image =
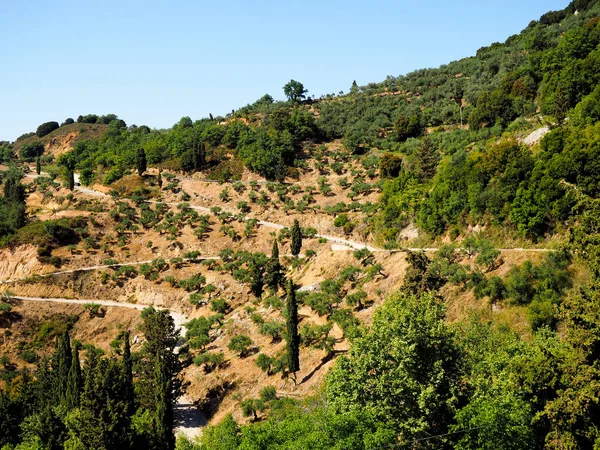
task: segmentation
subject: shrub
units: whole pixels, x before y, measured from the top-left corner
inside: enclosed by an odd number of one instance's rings
[[[245,335],[239,335],[233,337],[230,341],[228,345],[228,349],[236,353],[241,357],[243,357],[249,352],[250,348],[253,344],[252,340],[249,336]]]
[[[223,299],[212,299],[210,303],[211,310],[222,314],[226,314],[229,310],[230,309],[230,305]]]
[[[204,353],[198,356],[193,360],[194,364],[199,365],[204,365],[205,372],[210,372],[221,365],[225,361],[225,356],[223,352],[213,353]]]

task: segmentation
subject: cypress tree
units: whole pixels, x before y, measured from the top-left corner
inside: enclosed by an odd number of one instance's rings
[[[61,403],[65,401],[68,387],[69,373],[72,363],[72,356],[69,333],[65,330],[59,341],[53,359],[53,371],[55,375],[55,399]]]
[[[78,348],[74,345],[72,352],[71,364],[69,370],[65,395],[65,404],[68,410],[79,406],[82,387],[82,379]]]
[[[265,282],[273,291],[277,291],[282,282],[283,277],[281,265],[279,261],[279,252],[277,242],[278,241],[274,240],[273,245],[271,257],[268,261],[265,270]]]
[[[41,163],[39,155],[36,158],[36,174],[39,175],[41,174]]]
[[[302,232],[299,223],[295,218],[293,226],[291,230],[291,252],[293,256],[297,257],[300,252],[302,245]]]
[[[126,331],[123,337],[124,344],[123,353],[123,375],[124,395],[127,406],[127,414],[131,416],[134,412],[134,394],[133,371],[133,364],[131,355],[130,338],[130,333]]]
[[[251,280],[250,289],[254,296],[260,299],[262,295],[264,285],[263,274],[263,269],[258,263],[252,262],[250,266],[250,274]]]
[[[74,173],[75,172],[71,169],[68,169],[67,174],[67,188],[71,191],[73,191],[75,186]]]
[[[287,297],[286,310],[287,308],[286,322],[287,328],[286,343],[288,359],[288,370],[294,374],[294,383],[295,381],[295,373],[300,370],[299,357],[299,346],[300,342],[298,332],[298,315],[297,304],[293,281],[288,279],[287,292]]]
[[[165,363],[157,353],[155,360],[155,372],[154,379],[155,393],[155,427],[157,443],[160,449],[175,449],[175,439],[172,432],[173,424],[172,406],[170,403],[170,383],[169,379],[166,375],[166,370]]]
[[[138,148],[137,152],[136,153],[136,168],[138,172],[138,173],[141,177],[146,170],[147,168],[147,163],[146,156],[145,152],[143,148]]]
[[[206,153],[203,141],[196,145],[195,158],[195,167],[196,169],[200,169],[204,167],[206,163]]]

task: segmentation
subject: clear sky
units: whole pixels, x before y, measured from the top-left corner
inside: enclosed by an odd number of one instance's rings
[[[348,90],[353,80],[362,85],[426,67],[433,67],[474,54],[477,49],[521,31],[533,19],[548,11],[566,7],[569,0],[370,0],[308,0],[292,2],[283,0],[224,1],[212,0],[106,0],[96,1],[0,0],[0,140],[11,140],[49,120],[61,121],[82,114],[116,114],[128,123],[159,128],[170,127],[184,115],[195,119],[225,113],[251,102],[268,92],[277,99],[283,99],[282,86],[292,78],[302,82],[311,94],[319,95]]]

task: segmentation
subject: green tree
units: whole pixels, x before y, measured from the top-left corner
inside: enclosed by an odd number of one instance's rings
[[[241,429],[230,414],[228,414],[221,423],[213,427],[209,427],[203,432],[201,440],[201,450],[237,450],[242,442]]]
[[[130,338],[130,334],[128,330],[122,335],[123,345],[123,359],[122,374],[124,389],[124,398],[127,405],[127,409],[128,415],[133,415],[135,406],[133,371],[133,361],[131,353]]]
[[[429,180],[435,175],[438,163],[438,152],[434,147],[429,137],[425,136],[422,141],[422,143],[415,156],[419,175],[420,175],[423,180]]]
[[[40,157],[39,154],[36,158],[36,174],[39,175],[41,174],[41,164]]]
[[[263,289],[264,285],[263,272],[263,267],[259,264],[253,261],[250,265],[250,289],[253,295],[258,299],[262,298]]]
[[[50,121],[52,122],[47,122],[42,124],[38,127],[36,131],[36,135],[41,138],[49,134],[53,131],[59,128],[59,124],[55,121]]]
[[[52,359],[52,365],[56,383],[55,398],[62,404],[69,404],[67,397],[69,389],[69,376],[72,366],[72,353],[69,332],[65,331],[58,341],[57,346]]]
[[[300,340],[298,330],[298,309],[293,281],[290,278],[287,285],[286,319],[287,332],[286,335],[286,345],[288,360],[288,370],[294,374],[294,383],[295,381],[296,372],[300,370],[299,355],[299,350]]]
[[[183,386],[180,373],[184,366],[176,349],[179,333],[168,311],[164,310],[157,311],[153,308],[147,308],[142,313],[143,321],[142,330],[146,338],[139,363],[140,379],[137,384],[136,391],[141,406],[150,411],[155,415],[156,436],[158,448],[173,448],[175,440],[172,433],[173,427],[173,405],[175,401],[183,392]]]
[[[248,352],[253,344],[252,340],[249,336],[245,335],[238,335],[233,337],[230,341],[228,345],[229,350],[236,353],[241,357],[244,357]]]
[[[143,148],[138,148],[136,152],[136,168],[139,175],[142,176],[147,169],[147,163],[146,154]]]
[[[291,251],[292,255],[296,257],[299,255],[302,245],[302,231],[299,224],[299,220],[295,219],[291,231]]]
[[[283,88],[285,94],[289,101],[293,102],[297,102],[304,99],[309,91],[304,88],[303,84],[299,82],[292,79]]]
[[[37,156],[41,155],[44,151],[44,144],[40,141],[33,141],[31,142],[25,143],[20,147],[19,151],[19,155],[22,160],[27,161],[33,161]]]
[[[174,449],[175,445],[175,437],[172,430],[173,426],[173,416],[172,405],[173,399],[170,395],[170,380],[167,368],[165,364],[165,360],[157,352],[154,364],[155,373],[154,375],[155,397],[155,409],[154,424],[156,436],[156,443],[159,449]]]
[[[79,356],[79,351],[76,344],[72,349],[72,354],[71,365],[69,369],[67,384],[67,388],[65,396],[65,404],[68,410],[79,406],[80,400],[80,396],[82,389],[82,377]]]
[[[283,278],[282,268],[281,264],[279,260],[279,251],[276,239],[274,240],[272,249],[272,253],[270,259],[266,262],[265,270],[264,281],[272,290],[276,292],[282,284]]]
[[[71,191],[73,191],[75,187],[74,171],[69,169],[66,173],[66,187]]]
[[[354,342],[349,357],[341,357],[327,378],[326,391],[328,400],[336,413],[360,413],[396,430],[400,442],[446,433],[453,417],[459,387],[461,358],[454,332],[444,321],[445,311],[444,306],[434,295],[427,293],[420,296],[398,293],[389,298],[376,312],[370,330]],[[428,448],[437,445],[432,442],[421,444]]]

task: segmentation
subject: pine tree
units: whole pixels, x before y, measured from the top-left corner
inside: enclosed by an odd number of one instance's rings
[[[279,261],[279,252],[278,247],[276,239],[273,243],[271,258],[267,262],[265,269],[265,282],[272,290],[276,292],[281,284],[283,278],[282,269],[281,265]]]
[[[78,348],[74,345],[72,352],[71,364],[69,370],[67,383],[65,397],[65,405],[69,410],[78,406],[80,402],[80,396],[82,388],[82,379]]]
[[[65,330],[59,341],[53,357],[53,368],[55,383],[55,398],[56,402],[64,403],[66,400],[66,394],[68,389],[69,377],[69,373],[72,363],[72,355],[69,332]]]
[[[420,174],[425,180],[431,179],[436,173],[438,162],[438,156],[437,152],[427,135],[423,139],[422,144],[416,155],[416,160]]]
[[[299,223],[295,218],[293,226],[291,230],[291,252],[293,256],[297,257],[300,252],[302,245],[302,232]]]
[[[138,148],[137,152],[136,153],[136,168],[138,172],[138,173],[141,177],[146,170],[147,168],[147,163],[146,156],[145,152],[143,148]]]
[[[299,357],[299,346],[300,342],[298,332],[298,315],[297,304],[293,280],[288,280],[287,291],[287,302],[286,306],[287,312],[286,319],[287,331],[286,338],[288,361],[288,370],[294,374],[294,382],[296,372],[300,370]]]

